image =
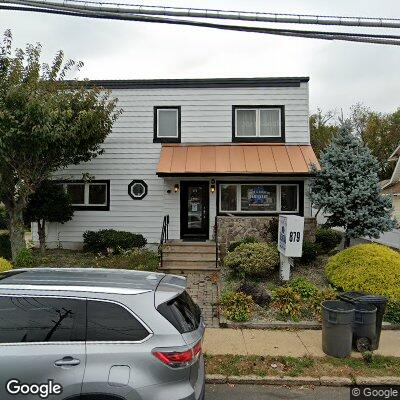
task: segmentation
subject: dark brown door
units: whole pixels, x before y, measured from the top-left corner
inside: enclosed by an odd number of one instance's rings
[[[181,182],[181,237],[184,239],[208,239],[209,235],[209,183],[200,181],[193,181],[189,182]]]

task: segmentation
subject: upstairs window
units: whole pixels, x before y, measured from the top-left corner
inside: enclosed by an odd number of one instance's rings
[[[240,142],[253,141],[276,142],[284,141],[284,106],[259,106],[255,107],[245,106],[233,106],[233,141],[242,141]]]
[[[154,142],[175,143],[180,142],[181,138],[181,111],[180,107],[154,107]]]
[[[63,182],[62,184],[70,197],[72,206],[77,210],[109,210],[109,181],[92,181],[88,182],[80,181],[74,181],[72,182]]]

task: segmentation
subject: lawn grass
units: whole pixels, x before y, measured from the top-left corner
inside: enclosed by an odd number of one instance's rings
[[[34,262],[32,267],[79,267],[84,268],[88,267],[124,269],[155,271],[159,265],[159,258],[157,253],[146,249],[137,249],[118,255],[104,256],[104,255],[82,252],[82,251],[58,249],[54,250],[48,250],[43,254],[36,248],[33,252]]]
[[[218,374],[226,376],[234,375],[239,376],[247,375],[268,376],[308,376],[312,377],[331,376],[347,377],[364,376],[368,377],[373,376],[400,376],[400,358],[379,356],[374,354],[371,361],[367,362],[362,359],[338,359],[330,357],[318,358],[304,357],[298,358],[292,357],[250,356],[228,355],[215,356],[205,355],[206,367],[207,374]]]

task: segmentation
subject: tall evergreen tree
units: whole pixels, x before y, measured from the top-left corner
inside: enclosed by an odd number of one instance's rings
[[[327,217],[327,225],[333,227],[342,227],[345,232],[345,247],[349,246],[351,238],[356,238],[364,236],[376,238],[382,233],[395,228],[395,222],[391,216],[391,203],[390,199],[380,194],[378,173],[380,168],[378,162],[371,152],[352,132],[351,124],[347,121],[341,124],[338,134],[334,136],[331,143],[322,154],[320,161],[322,169],[318,172],[313,165],[312,170],[315,174],[315,179],[312,183],[310,196],[313,206],[324,212]]]

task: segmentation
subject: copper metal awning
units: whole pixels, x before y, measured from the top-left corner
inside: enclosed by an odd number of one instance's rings
[[[319,164],[311,145],[266,144],[169,144],[163,144],[157,171],[158,176],[201,175],[224,175],[228,174],[237,175],[247,174],[252,175],[304,175],[308,174],[310,165],[315,164],[319,169]]]

